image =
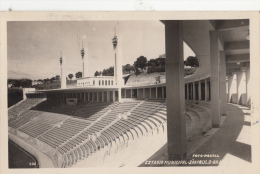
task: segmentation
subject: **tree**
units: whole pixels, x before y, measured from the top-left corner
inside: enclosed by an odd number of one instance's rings
[[[82,72],[77,72],[75,75],[76,78],[81,78],[82,76]]]
[[[143,56],[139,56],[141,57],[138,57],[136,61],[135,60],[134,65],[135,69],[141,68],[139,69],[143,70],[146,69],[147,65],[147,58]]]
[[[56,75],[55,79],[56,77],[56,80],[60,80],[60,75]]]
[[[69,74],[68,77],[70,80],[74,77],[73,74]]]
[[[199,67],[199,62],[197,58],[198,57],[190,56],[185,60],[187,61],[184,61],[185,65],[185,66],[198,67]]]
[[[102,73],[103,76],[114,76],[114,67],[110,66],[112,67],[107,68],[109,69],[104,69]]]
[[[148,66],[148,71],[147,71],[148,73],[159,72],[165,72],[165,58],[159,58],[161,57],[154,59],[150,59],[147,64]]]
[[[129,74],[134,71],[134,66],[133,66],[129,64],[125,64],[127,65],[123,66],[123,74]]]
[[[44,78],[44,83],[49,83],[50,82],[49,78],[45,79]]]
[[[56,80],[56,77],[52,77],[50,80],[50,82],[52,82]]]
[[[103,73],[100,71],[96,71],[94,74],[94,76],[99,76]]]

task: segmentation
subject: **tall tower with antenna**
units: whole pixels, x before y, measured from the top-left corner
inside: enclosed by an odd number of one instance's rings
[[[62,51],[61,54],[60,61],[61,73],[61,77],[60,75],[61,83],[61,87],[62,89],[66,88],[66,78],[64,79],[63,75],[64,77],[63,69],[63,64]]]
[[[82,48],[80,52],[81,52],[82,60],[83,66],[82,77],[84,77],[84,59],[85,51],[83,45],[83,40],[82,42]]]
[[[115,59],[114,60],[115,63],[114,68],[114,80],[116,86],[117,84],[117,56],[118,58],[117,48],[118,40],[116,34],[116,30],[114,27],[114,37],[112,39],[113,48],[114,52]]]
[[[114,84],[118,89],[118,101],[121,102],[121,89],[123,85],[122,74],[122,39],[116,35],[116,30],[114,27],[114,37],[112,39],[113,48],[114,52],[115,59],[114,74]]]

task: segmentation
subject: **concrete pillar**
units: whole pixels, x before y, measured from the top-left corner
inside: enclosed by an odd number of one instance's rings
[[[158,98],[158,88],[156,86],[156,98]]]
[[[84,92],[84,101],[86,101],[86,92]]]
[[[162,98],[164,98],[164,89],[162,85]]]
[[[114,90],[112,96],[113,102],[115,102],[115,92]]]
[[[218,33],[215,31],[210,31],[210,62],[211,76],[210,80],[211,102],[211,115],[212,127],[216,128],[220,127],[220,76],[219,78],[220,70],[220,64],[219,45],[219,40]]]
[[[208,99],[208,88],[207,79],[204,79],[205,83],[205,100],[207,103]]]
[[[240,68],[238,72],[237,80],[238,92],[238,99],[237,104],[242,105],[246,105],[247,101],[246,103],[246,98],[245,93],[246,95],[246,89],[247,85],[246,84],[246,68]]]
[[[126,87],[124,90],[124,98],[128,98],[126,96]]]
[[[230,74],[228,78],[228,101],[231,103],[237,103],[237,72],[234,72],[230,73]]]
[[[185,112],[184,85],[184,72],[183,49],[183,25],[182,21],[169,21],[165,20],[165,28],[166,50],[166,82],[167,80],[166,87],[167,92],[168,90],[167,97],[167,128],[168,150],[168,154],[169,160],[181,160],[187,157],[186,129]]]
[[[185,87],[186,90],[186,100],[188,100],[188,83],[185,84],[186,88]]]
[[[145,88],[143,88],[143,98],[145,98]]]
[[[137,88],[137,100],[139,97],[139,90],[138,89],[140,88]]]
[[[118,88],[118,102],[122,102],[121,95],[121,88]]]
[[[88,101],[90,101],[90,92],[88,92]]]
[[[99,91],[97,91],[97,102],[99,102]]]
[[[110,91],[107,91],[107,102],[110,102]]]
[[[187,85],[187,100],[190,100],[190,86],[188,82]]]
[[[198,84],[198,96],[200,102],[201,100],[201,81],[199,79]]]
[[[193,89],[192,87],[193,91],[192,94],[193,92],[193,101],[197,100],[196,99],[196,92],[195,88],[196,90],[195,86],[195,82],[193,80]]]
[[[237,95],[237,99],[236,103],[239,104],[239,97],[240,93],[239,92],[239,80],[237,79],[241,78],[239,76],[239,71],[237,68],[236,77],[237,77],[236,80],[236,87]]]
[[[133,94],[132,90],[134,89],[130,89],[131,93],[131,98],[133,98]]]
[[[225,52],[220,52],[220,99],[221,103],[220,108],[220,113],[222,116],[226,116],[227,114],[226,109],[227,111],[227,99],[226,95],[227,97],[226,90],[226,63]]]
[[[104,91],[102,91],[102,102],[104,102]]]
[[[95,101],[95,92],[92,92],[92,101]]]
[[[250,102],[251,94],[250,95],[251,91],[249,90],[250,82],[250,62],[247,62],[246,65],[246,91],[247,97],[246,95],[247,99],[247,105],[245,106],[251,106],[251,100]]]
[[[149,88],[150,92],[149,90],[150,94],[149,98],[152,98],[152,94],[151,90],[152,92],[151,88]]]

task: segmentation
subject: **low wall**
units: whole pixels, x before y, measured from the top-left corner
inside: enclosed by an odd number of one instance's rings
[[[11,140],[21,147],[34,156],[37,160],[40,168],[50,168],[61,167],[62,163],[62,155],[54,149],[45,143],[24,133],[16,129],[9,127],[8,126],[9,132],[9,139]]]
[[[33,155],[37,160],[40,168],[53,168],[55,167],[52,161],[48,156],[41,152],[33,146],[27,143],[27,142],[20,138],[16,136],[9,132],[9,139],[14,142],[14,143],[18,145],[26,151]]]

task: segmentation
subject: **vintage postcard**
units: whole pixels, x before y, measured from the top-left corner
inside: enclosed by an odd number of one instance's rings
[[[72,172],[87,173],[130,173],[134,172],[151,173],[166,172],[170,173],[177,172],[224,173],[222,172],[259,173],[259,33],[260,23],[259,12],[10,12],[1,14],[1,170],[5,173],[28,173],[33,172],[68,173]]]

